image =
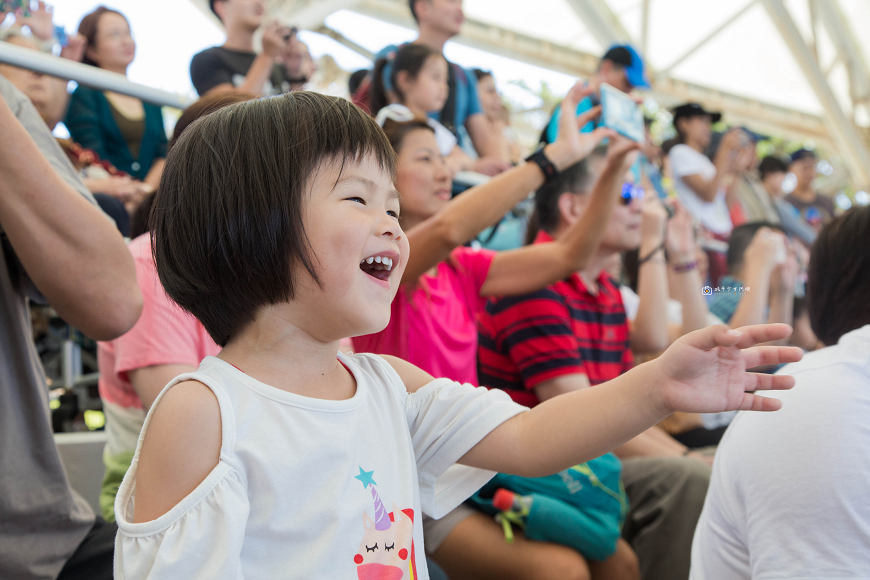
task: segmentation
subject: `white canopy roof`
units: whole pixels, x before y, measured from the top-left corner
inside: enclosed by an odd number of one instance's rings
[[[644,56],[650,68],[653,87],[651,95],[665,108],[687,100],[697,101],[714,110],[722,110],[728,122],[747,125],[756,130],[831,146],[842,155],[857,186],[870,187],[870,152],[867,147],[870,123],[870,39],[854,33],[870,29],[870,0],[603,0],[463,0],[467,20],[456,42],[575,76],[590,76],[606,48],[616,42],[632,42]],[[334,30],[322,24],[330,14],[343,10],[414,28],[406,0],[271,0],[272,8],[286,20],[329,35],[361,53],[370,55],[370,50],[354,42],[352,29]],[[207,12],[207,0],[191,0]]]

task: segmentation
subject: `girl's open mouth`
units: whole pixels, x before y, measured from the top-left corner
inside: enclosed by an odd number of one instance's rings
[[[393,266],[393,259],[385,256],[373,256],[365,259],[360,262],[360,269],[367,274],[382,281],[387,281],[392,270]]]

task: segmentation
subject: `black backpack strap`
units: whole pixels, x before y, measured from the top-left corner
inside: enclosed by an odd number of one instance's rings
[[[441,123],[459,139],[458,129],[455,125],[456,113],[457,85],[458,81],[456,68],[459,66],[448,61],[448,97],[440,113],[439,119]]]

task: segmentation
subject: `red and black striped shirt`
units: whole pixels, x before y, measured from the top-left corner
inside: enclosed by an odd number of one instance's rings
[[[506,390],[517,403],[533,407],[539,402],[533,388],[543,382],[568,374],[585,374],[592,386],[615,378],[632,367],[633,359],[629,343],[629,329],[618,283],[603,271],[597,281],[597,294],[591,294],[578,274],[540,291],[523,296],[490,299],[479,319],[479,376],[481,385]],[[544,233],[537,238],[536,243],[552,240]]]

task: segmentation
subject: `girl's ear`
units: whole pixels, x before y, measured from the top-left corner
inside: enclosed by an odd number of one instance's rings
[[[402,70],[397,73],[396,80],[396,86],[399,94],[406,94],[413,84],[413,80],[410,75],[408,71]]]

